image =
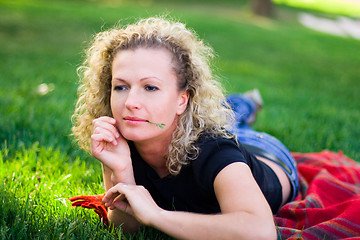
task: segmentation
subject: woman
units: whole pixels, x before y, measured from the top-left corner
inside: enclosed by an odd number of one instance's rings
[[[267,138],[263,145],[262,138],[253,139],[246,123],[246,116],[256,113],[252,99],[244,95],[230,96],[227,103],[218,82],[214,79],[209,66],[212,50],[198,39],[196,35],[182,24],[159,18],[149,18],[132,25],[99,33],[89,49],[82,70],[82,84],[79,88],[79,98],[74,116],[75,125],[73,131],[80,144],[102,163],[106,194],[103,200],[110,209],[108,217],[114,225],[121,225],[125,231],[136,231],[140,224],[154,227],[176,238],[191,239],[276,239],[276,232],[272,215],[282,205],[293,198],[297,192],[296,179],[292,179],[288,168],[295,172],[294,162],[285,158],[285,166],[280,156],[274,158],[268,150],[276,147],[267,147],[271,141]],[[241,115],[234,114],[239,122],[230,127],[234,115],[232,110]],[[239,142],[230,131],[234,131],[239,134]],[[256,152],[256,156],[248,152],[245,147]],[[244,107],[250,110],[243,114]]]

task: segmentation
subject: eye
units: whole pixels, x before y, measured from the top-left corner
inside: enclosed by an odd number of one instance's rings
[[[155,91],[159,90],[159,88],[155,86],[151,85],[146,85],[145,88],[146,91]]]
[[[128,87],[124,85],[117,85],[113,87],[113,90],[116,91],[123,91],[128,89]]]

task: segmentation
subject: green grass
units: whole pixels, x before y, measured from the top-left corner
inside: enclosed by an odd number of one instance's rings
[[[340,0],[310,0],[312,1],[306,0],[273,0],[275,3],[295,7],[306,9],[311,9],[316,11],[329,13],[331,14],[335,14],[352,17],[360,17],[360,3],[356,1],[350,0],[338,1]]]
[[[276,19],[258,18],[249,13],[249,8],[245,1],[226,1],[222,3],[205,1],[191,2],[155,3],[140,1],[140,5],[128,3],[117,4],[77,1],[31,1],[0,1],[0,180],[0,239],[164,239],[168,237],[154,229],[144,228],[135,236],[121,234],[120,228],[109,231],[103,229],[95,213],[89,210],[71,209],[67,198],[81,194],[99,194],[103,192],[100,163],[77,147],[70,135],[71,117],[76,99],[77,80],[76,69],[81,63],[83,50],[93,34],[114,24],[121,18],[123,23],[131,22],[138,17],[146,17],[167,12],[197,31],[202,38],[213,46],[218,55],[214,63],[215,72],[222,77],[227,92],[240,92],[259,87],[265,102],[265,107],[260,113],[255,128],[273,134],[284,142],[292,151],[303,152],[319,151],[326,149],[334,151],[343,150],[345,154],[356,160],[360,160],[360,128],[358,123],[360,118],[358,95],[360,91],[360,41],[332,36],[305,29],[295,21],[298,10],[277,5]],[[54,84],[54,90],[45,95],[38,94],[37,88],[41,83]]]

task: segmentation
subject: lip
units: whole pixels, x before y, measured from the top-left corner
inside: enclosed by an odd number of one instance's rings
[[[123,118],[125,121],[136,122],[146,122],[146,120],[141,118],[135,117],[127,116]]]

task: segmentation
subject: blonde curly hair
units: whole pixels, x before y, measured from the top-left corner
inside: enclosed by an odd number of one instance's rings
[[[214,56],[212,48],[203,43],[192,30],[187,29],[184,24],[166,19],[162,17],[143,19],[134,24],[121,28],[117,27],[110,30],[98,33],[95,37],[90,48],[86,51],[86,58],[82,66],[78,68],[81,84],[78,89],[79,96],[72,119],[73,123],[72,131],[80,147],[88,151],[90,150],[90,137],[92,133],[92,121],[101,116],[112,116],[110,101],[112,70],[112,62],[117,52],[129,49],[144,48],[165,48],[173,55],[173,68],[178,78],[178,90],[189,92],[189,101],[186,110],[179,116],[177,128],[174,133],[167,155],[167,166],[171,174],[175,175],[179,173],[182,167],[197,157],[199,150],[195,144],[201,133],[205,132],[230,138],[233,136],[223,128],[228,125],[233,118],[232,112],[226,104],[224,94],[219,82],[214,77],[210,68],[210,61]]]

